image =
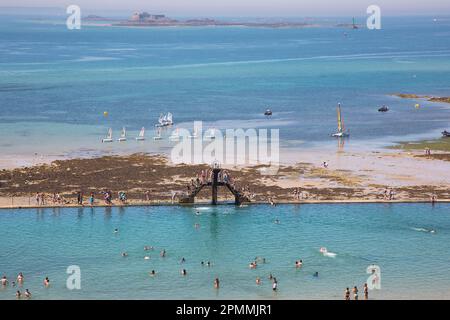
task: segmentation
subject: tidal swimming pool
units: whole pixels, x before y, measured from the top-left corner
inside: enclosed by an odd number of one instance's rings
[[[342,299],[345,288],[357,285],[362,299],[362,286],[369,276],[366,270],[369,265],[378,265],[381,270],[381,289],[370,291],[370,298],[378,299],[405,298],[450,298],[450,204],[307,204],[275,206],[257,205],[237,207],[227,205],[183,207],[163,206],[157,207],[29,209],[0,211],[0,276],[6,275],[11,283],[20,271],[25,274],[24,286],[0,288],[0,299],[15,299],[16,290],[30,289],[34,299]],[[70,290],[66,288],[67,266],[78,265],[81,271],[81,290]],[[274,293],[268,277],[270,273],[278,279],[278,291]],[[259,262],[256,269],[250,269],[248,265],[257,257],[265,257],[266,263]],[[45,289],[41,283],[46,276],[50,277],[51,286]],[[337,256],[325,256],[319,251],[322,246]],[[216,277],[220,279],[220,290],[214,289],[213,282]],[[295,260],[303,259],[303,268],[295,268]],[[154,250],[145,251],[143,246],[153,246]],[[151,270],[156,270],[156,277],[148,276]],[[159,257],[162,249],[166,250],[166,257]],[[202,261],[211,263],[210,267],[200,265]],[[256,276],[262,279],[261,285],[256,284]],[[187,275],[181,276],[181,269],[186,269]],[[122,252],[128,252],[128,257],[121,256]]]

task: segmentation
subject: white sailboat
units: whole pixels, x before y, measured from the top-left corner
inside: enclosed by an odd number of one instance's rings
[[[102,143],[108,143],[113,142],[112,135],[112,128],[109,128],[108,133],[106,137],[102,139]]]
[[[343,120],[341,113],[341,107],[340,103],[338,103],[337,110],[337,116],[338,128],[337,132],[331,135],[333,137],[339,137],[337,138],[347,137],[349,136],[349,132],[347,131],[346,133]]]
[[[211,140],[216,138],[216,132],[215,128],[212,128],[208,130],[205,133],[205,134],[204,138],[208,140]]]
[[[172,113],[169,112],[167,115],[166,120],[167,125],[172,125],[173,123],[173,117]]]
[[[163,127],[173,125],[173,116],[170,112],[166,114],[168,115],[160,114],[160,116],[157,124],[154,125],[157,127]]]
[[[195,127],[192,134],[193,135],[189,135],[188,138],[193,139],[199,138],[198,137],[197,129]]]
[[[159,128],[161,127],[157,128],[156,132],[156,136],[153,137],[154,140],[162,140],[161,133],[161,128]]]
[[[126,135],[126,130],[124,126],[122,129],[122,132],[120,138],[117,139],[117,141],[122,142],[127,140]]]
[[[145,129],[143,126],[140,131],[138,136],[136,138],[137,141],[140,141],[145,140]]]
[[[169,140],[172,141],[178,141],[180,140],[179,129],[177,129],[179,128],[175,129],[169,137]]]

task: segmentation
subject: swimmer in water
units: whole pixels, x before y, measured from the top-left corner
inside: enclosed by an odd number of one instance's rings
[[[45,278],[43,283],[45,287],[48,287],[50,285],[50,281],[48,277]]]
[[[275,291],[277,291],[278,283],[276,278],[273,278],[272,290]]]
[[[183,256],[180,262],[181,264],[185,262],[186,261],[184,257]]]
[[[214,287],[215,289],[219,289],[220,285],[220,283],[219,278],[215,278],[214,283]]]
[[[151,276],[155,276],[156,274],[155,270],[153,270],[148,274]]]
[[[210,267],[211,265],[210,261],[207,261],[206,265],[208,266],[206,267]]]
[[[272,280],[273,278],[273,276],[271,272],[268,277],[269,280]]]
[[[118,233],[119,230],[116,228],[115,230],[114,228],[114,233]]]
[[[317,271],[312,275],[315,277],[319,277],[319,273]]]
[[[186,270],[184,269],[181,270],[181,275],[186,276],[187,274]]]
[[[6,277],[7,276],[3,276],[1,280],[1,285],[3,286],[7,286],[8,285],[8,281]]]
[[[204,266],[204,262],[202,260],[201,262],[201,266]]]
[[[17,277],[17,281],[20,285],[23,284],[24,281],[24,277],[22,272],[20,272]]]
[[[26,298],[31,298],[31,294],[29,290],[27,289],[26,289],[24,294]]]
[[[256,277],[256,284],[259,285],[261,284],[261,279],[258,277]]]
[[[200,226],[200,224],[196,223],[195,222],[194,226],[197,230]]]
[[[166,256],[166,252],[164,248],[160,253],[161,258],[162,257],[165,257]]]
[[[17,299],[20,299],[21,297],[21,292],[18,290],[17,290],[15,295]]]
[[[152,247],[149,246],[144,246],[144,251],[148,251],[152,249],[149,249]]]
[[[279,219],[275,219],[274,222],[276,224],[280,224],[280,220]]]
[[[295,261],[295,267],[298,268],[302,267],[302,260],[298,260],[300,261]]]
[[[122,257],[128,257],[128,253],[126,252],[124,252],[120,255],[122,255]]]

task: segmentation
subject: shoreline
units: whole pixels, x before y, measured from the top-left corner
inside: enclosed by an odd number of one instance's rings
[[[228,205],[239,207],[265,205],[269,206],[270,204],[262,201],[245,203],[244,205],[238,206],[231,202],[220,202],[216,205],[212,205],[211,202],[205,201],[200,201],[190,204],[175,203],[160,201],[158,202],[147,202],[143,203],[135,202],[124,204],[116,204],[108,205],[104,204],[86,205],[71,204],[65,205],[44,205],[40,206],[36,205],[24,205],[0,206],[0,211],[14,209],[53,209],[76,208],[88,209],[101,208],[116,208],[139,207],[153,207],[157,206],[178,207],[192,207],[194,208],[199,205],[205,205],[213,207],[230,206]],[[315,200],[293,201],[284,201],[276,202],[275,208],[279,205],[298,205],[313,204],[317,205],[324,204],[417,204],[419,203],[432,205],[446,203],[450,203],[450,199],[440,199],[434,201],[434,203],[429,200],[410,200],[406,199],[394,200],[369,199],[365,200],[361,199],[347,200]]]

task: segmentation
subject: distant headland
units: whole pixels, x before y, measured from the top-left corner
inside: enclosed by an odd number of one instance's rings
[[[83,20],[89,22],[108,22],[108,25],[113,26],[138,27],[176,27],[217,26],[253,27],[278,28],[293,28],[316,27],[320,27],[323,26],[311,21],[290,21],[282,20],[278,21],[272,20],[264,20],[260,19],[253,21],[237,21],[233,20],[229,21],[206,18],[176,19],[169,17],[164,14],[151,14],[147,12],[135,12],[127,20],[113,19],[92,15],[84,17]],[[354,25],[348,24],[337,24],[333,27],[349,27]]]

